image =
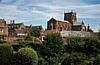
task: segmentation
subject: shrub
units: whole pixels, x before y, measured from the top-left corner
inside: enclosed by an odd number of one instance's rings
[[[23,48],[19,49],[18,53],[14,54],[12,61],[12,63],[10,64],[15,65],[37,65],[38,61],[38,57],[37,54],[34,49],[30,48]]]
[[[1,64],[6,65],[7,64],[8,65],[10,61],[10,59],[13,53],[13,49],[12,46],[7,45],[4,45],[0,46],[0,64],[3,65]]]

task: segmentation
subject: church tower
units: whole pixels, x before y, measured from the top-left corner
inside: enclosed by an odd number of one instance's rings
[[[72,12],[64,13],[64,20],[66,20],[70,22],[72,24],[73,24],[77,22],[76,13],[77,12],[70,11]]]

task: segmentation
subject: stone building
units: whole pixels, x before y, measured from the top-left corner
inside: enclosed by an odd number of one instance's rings
[[[81,22],[77,22],[76,12],[71,12],[73,11],[66,13],[64,13],[64,20],[62,21],[57,20],[53,18],[50,19],[47,23],[47,30],[55,30],[64,31],[62,30],[71,31],[86,31],[87,30],[85,25],[83,21],[80,23]]]
[[[14,19],[13,21],[12,19],[10,24],[8,24],[8,28],[9,36],[16,36],[14,37],[21,36],[26,36],[30,31],[30,26],[26,26],[22,23],[15,23]]]
[[[4,35],[8,36],[8,27],[5,20],[4,19],[0,19],[0,35]]]

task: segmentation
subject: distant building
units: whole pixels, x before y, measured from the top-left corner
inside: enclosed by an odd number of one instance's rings
[[[62,21],[57,20],[53,18],[50,19],[47,23],[47,30],[55,30],[64,31],[62,30],[71,31],[87,31],[89,29],[86,29],[86,27],[83,21],[80,23],[81,22],[77,22],[76,12],[67,12],[69,13],[64,13],[64,20]]]
[[[8,24],[8,28],[9,36],[16,36],[14,37],[21,36],[26,36],[30,31],[31,26],[30,28],[30,26],[26,26],[22,23],[15,23],[14,19],[13,21],[12,19],[10,24]]]
[[[8,36],[8,27],[5,20],[4,19],[0,19],[0,35],[4,35]]]

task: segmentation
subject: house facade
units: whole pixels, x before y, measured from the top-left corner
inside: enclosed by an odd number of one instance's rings
[[[0,19],[0,35],[3,35],[8,36],[8,27],[5,20],[4,19]]]
[[[9,36],[16,36],[14,37],[22,36],[26,36],[30,31],[31,26],[30,28],[30,26],[26,26],[22,23],[15,23],[14,19],[13,21],[12,19],[10,24],[8,24],[8,30]]]

